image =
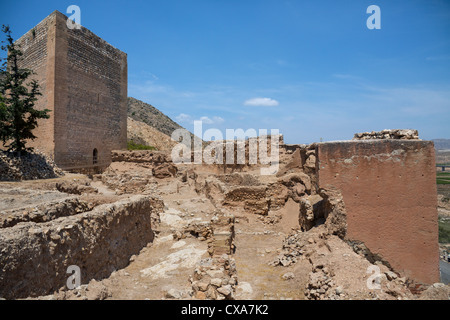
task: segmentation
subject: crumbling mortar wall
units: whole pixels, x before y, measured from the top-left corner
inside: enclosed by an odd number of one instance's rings
[[[317,145],[318,169],[318,182],[321,187],[333,186],[341,191],[347,212],[347,240],[363,243],[370,255],[390,266],[394,270],[418,283],[429,284],[439,281],[438,244],[434,147],[432,142],[409,138],[400,139],[369,139],[323,143]]]
[[[128,199],[111,204],[100,205],[91,211],[42,223],[31,222],[18,224],[13,227],[0,229],[0,297],[11,299],[50,294],[65,286],[70,274],[66,274],[68,266],[75,265],[81,269],[81,283],[87,283],[92,279],[101,279],[107,277],[115,270],[125,267],[129,262],[131,255],[136,254],[154,238],[153,230],[159,221],[159,214],[164,206],[161,199],[144,196],[134,196]]]

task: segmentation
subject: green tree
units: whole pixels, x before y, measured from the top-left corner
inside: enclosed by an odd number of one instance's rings
[[[14,152],[20,157],[22,152],[32,151],[32,148],[26,146],[26,140],[33,140],[36,138],[32,132],[38,125],[37,119],[49,119],[48,109],[42,110],[38,110],[34,109],[34,104],[40,94],[38,81],[32,80],[26,84],[24,83],[33,72],[32,70],[24,68],[20,68],[20,59],[22,53],[12,38],[9,26],[2,25],[2,30],[6,36],[6,41],[2,41],[1,49],[7,52],[7,59],[5,57],[0,69],[0,139],[8,150]]]

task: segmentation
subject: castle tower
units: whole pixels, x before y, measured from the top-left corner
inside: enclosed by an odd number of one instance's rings
[[[67,17],[59,11],[55,11],[16,41],[23,53],[21,67],[28,68],[37,73],[31,76],[40,83],[42,95],[36,103],[36,109],[50,109],[50,119],[41,119],[34,133],[38,138],[28,144],[52,156],[59,167],[68,170],[79,170],[107,166],[111,161],[110,151],[114,149],[125,149],[127,140],[127,55],[109,44],[84,27],[71,29],[67,27]]]

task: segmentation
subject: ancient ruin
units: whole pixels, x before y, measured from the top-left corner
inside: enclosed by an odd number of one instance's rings
[[[5,298],[72,299],[375,299],[413,299],[441,293],[449,287],[430,286],[439,281],[436,215],[436,188],[433,182],[433,144],[422,140],[375,139],[368,140],[280,146],[280,169],[277,175],[261,176],[258,171],[261,164],[225,168],[221,165],[173,164],[168,151],[112,151],[112,164],[101,173],[89,176],[70,172],[58,179],[2,184],[2,214],[0,234],[1,253],[0,296]],[[68,268],[75,265],[81,270],[81,286],[74,289],[67,288]],[[375,289],[367,283],[375,275],[374,279]]]
[[[420,140],[417,130],[387,130],[354,134],[354,140],[306,144],[285,144],[280,134],[268,140],[267,152],[271,153],[271,143],[279,141],[279,150],[276,174],[261,175],[261,169],[268,164],[249,162],[251,140],[260,142],[263,137],[247,139],[244,143],[245,163],[210,163],[174,163],[170,149],[178,142],[158,139],[165,147],[158,150],[126,150],[127,132],[127,56],[84,28],[71,30],[66,27],[66,16],[55,11],[19,40],[25,55],[24,65],[34,68],[45,93],[37,106],[53,110],[51,120],[39,126],[34,146],[46,154],[31,167],[2,155],[0,161],[0,297],[6,299],[69,299],[82,300],[125,299],[182,299],[187,300],[280,299],[339,300],[362,299],[450,299],[450,286],[440,283],[435,166],[433,142]],[[143,130],[144,123],[134,119],[128,130]],[[208,148],[208,143],[203,141],[201,152]],[[194,160],[196,150],[191,150],[190,158]],[[223,144],[224,158],[228,149]],[[238,141],[226,141],[236,146]]]

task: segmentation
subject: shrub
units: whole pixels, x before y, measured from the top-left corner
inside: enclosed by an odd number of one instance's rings
[[[148,146],[141,144],[136,143],[132,140],[131,140],[127,142],[127,149],[130,150],[156,150],[156,148],[152,146]]]

